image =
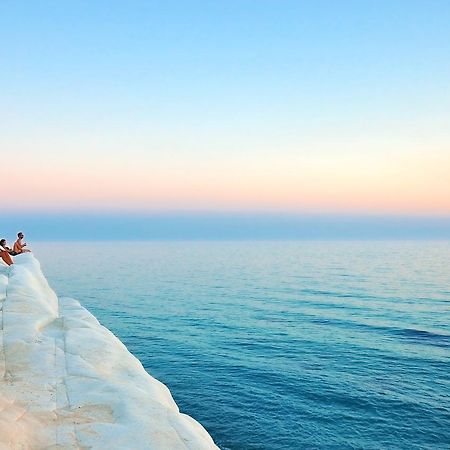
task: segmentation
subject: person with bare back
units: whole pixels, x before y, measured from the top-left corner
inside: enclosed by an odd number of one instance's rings
[[[32,251],[29,250],[24,248],[27,244],[23,242],[24,236],[25,235],[21,232],[20,231],[17,235],[18,238],[14,244],[13,249],[14,254],[17,255],[23,253],[27,253]]]
[[[1,239],[0,242],[0,258],[9,266],[13,264],[14,264],[10,254],[11,250],[7,247],[7,244],[5,239]]]

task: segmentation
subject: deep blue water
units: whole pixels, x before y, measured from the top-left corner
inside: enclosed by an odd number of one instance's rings
[[[77,298],[125,343],[150,373],[168,386],[181,409],[201,422],[223,449],[425,449],[450,448],[450,242],[342,242],[216,242],[42,243],[32,246],[52,286],[59,295]]]

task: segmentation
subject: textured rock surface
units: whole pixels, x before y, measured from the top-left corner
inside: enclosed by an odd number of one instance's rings
[[[13,267],[0,266],[0,449],[191,449],[217,449],[210,436],[200,424],[190,417],[180,413],[167,387],[149,375],[141,364],[111,332],[99,324],[96,318],[73,299],[57,297],[48,285],[37,260],[29,253],[16,257],[16,263]]]

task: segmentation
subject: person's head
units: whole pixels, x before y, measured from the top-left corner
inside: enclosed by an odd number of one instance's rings
[[[17,236],[19,239],[23,239],[24,237],[24,236],[23,232],[18,232]]]
[[[0,245],[1,247],[5,247],[6,245],[6,239],[1,239],[0,241]]]

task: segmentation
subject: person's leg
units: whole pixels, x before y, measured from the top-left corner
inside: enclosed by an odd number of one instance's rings
[[[0,256],[7,265],[12,265],[13,263],[13,261],[11,257],[7,251],[1,251],[0,254]]]

